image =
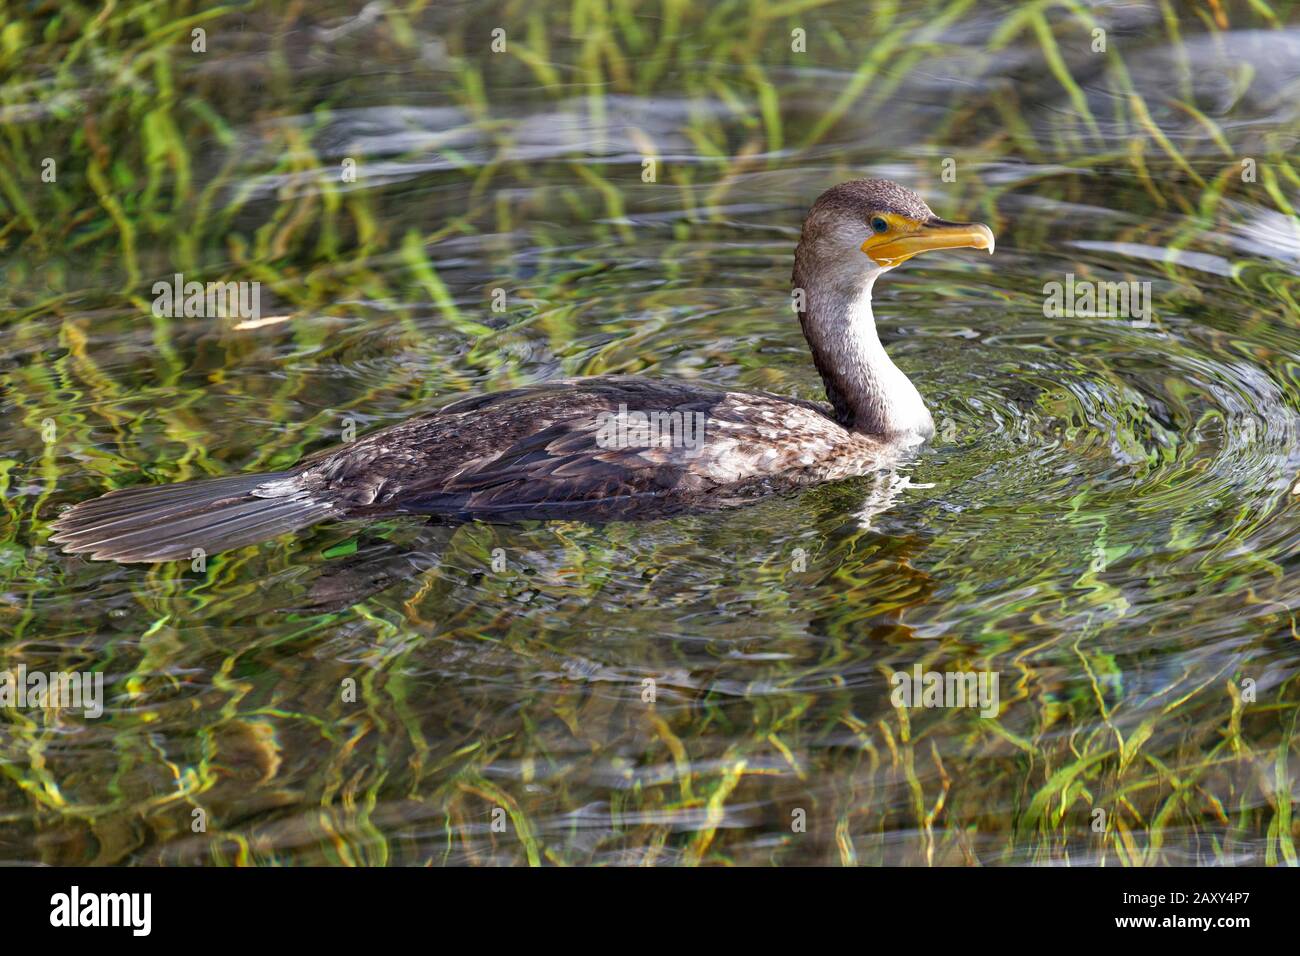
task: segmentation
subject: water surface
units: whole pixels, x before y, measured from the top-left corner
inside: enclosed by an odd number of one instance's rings
[[[0,356],[0,670],[88,670],[105,675],[102,717],[28,707],[0,710],[0,860],[69,864],[748,864],[1295,863],[1297,778],[1300,411],[1299,13],[1291,3],[1012,5],[907,0],[863,16],[859,4],[528,4],[266,6],[206,14],[207,52],[190,51],[185,4],[14,21],[25,48],[4,69],[1,209]],[[872,174],[916,187],[941,216],[986,220],[998,235],[997,255],[933,254],[888,274],[876,288],[882,338],[935,412],[937,438],[901,471],[826,486],[730,512],[645,523],[333,524],[188,566],[122,567],[63,555],[45,541],[60,507],[114,488],[271,468],[472,391],[581,374],[635,373],[822,398],[788,295],[791,257],[803,211],[828,185]],[[180,272],[202,281],[261,281],[262,319],[154,317],[151,284]],[[998,711],[893,706],[890,675],[915,669],[1000,674]],[[1068,279],[1149,283],[1151,318],[1048,315],[1045,286]],[[39,180],[44,156],[57,159],[57,182]]]

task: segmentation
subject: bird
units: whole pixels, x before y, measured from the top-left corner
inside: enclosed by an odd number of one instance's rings
[[[284,470],[121,489],[75,504],[53,519],[51,540],[68,553],[123,563],[179,561],[252,545],[326,521],[421,515],[446,521],[605,520],[650,518],[694,510],[731,507],[773,494],[878,471],[934,435],[934,420],[916,387],[891,360],[880,340],[871,306],[873,288],[879,276],[923,252],[967,248],[994,251],[994,236],[987,224],[941,220],[915,191],[886,179],[860,179],[837,184],[819,195],[805,217],[793,258],[792,303],[826,393],[827,403],[686,382],[617,375],[554,380],[465,397],[311,456]]]

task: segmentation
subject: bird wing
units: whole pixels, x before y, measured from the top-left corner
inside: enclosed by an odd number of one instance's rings
[[[825,439],[806,431],[820,429],[832,437],[843,431],[812,406],[779,398],[728,392],[690,384],[617,377],[604,377],[552,383],[477,396],[370,436],[319,460],[301,477],[306,484],[320,483],[350,497],[354,512],[461,513],[523,514],[541,509],[553,516],[600,501],[613,510],[647,499],[697,500],[715,490],[784,471]],[[650,413],[681,428],[675,433],[610,432],[612,419]],[[791,433],[792,420],[805,432]],[[704,441],[691,447],[692,434]]]

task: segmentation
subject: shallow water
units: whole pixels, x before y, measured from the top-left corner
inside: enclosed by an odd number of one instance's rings
[[[31,148],[66,156],[58,187],[29,187],[34,222],[6,231],[0,418],[0,670],[94,670],[105,675],[103,716],[19,707],[0,711],[0,861],[61,863],[1295,863],[1300,495],[1300,226],[1296,219],[1300,17],[1290,5],[1218,7],[1225,20],[1138,3],[1094,8],[1112,52],[1092,54],[1089,26],[1058,12],[1045,22],[1070,73],[1062,83],[1020,6],[907,2],[864,22],[854,7],[832,5],[758,21],[744,4],[664,17],[621,4],[545,5],[516,25],[504,7],[408,12],[380,3],[358,16],[326,3],[306,23],[267,10],[209,24],[209,52],[114,80],[150,40],[5,90],[6,119]],[[45,543],[57,509],[110,488],[272,468],[469,391],[579,374],[638,372],[820,399],[820,386],[789,305],[789,270],[802,213],[823,188],[867,174],[917,187],[941,216],[986,220],[998,236],[997,255],[933,254],[888,274],[876,288],[882,338],[931,405],[939,435],[906,468],[728,512],[637,524],[331,525],[210,560],[205,570],[87,563]],[[181,270],[205,280],[261,280],[263,322],[151,316],[149,286]],[[917,667],[999,674],[996,717],[967,708],[895,708],[890,675]],[[1047,315],[1045,285],[1068,278],[1149,283],[1151,318]],[[118,157],[103,168],[131,231],[101,201],[70,132],[94,119]],[[522,53],[487,52],[498,19]],[[64,89],[91,91],[80,108],[52,109]],[[811,54],[789,52],[790,29],[804,25]],[[39,48],[52,68],[68,43]]]

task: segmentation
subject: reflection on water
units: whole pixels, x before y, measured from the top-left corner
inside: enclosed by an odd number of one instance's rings
[[[6,123],[54,145],[94,116],[109,139],[118,102],[144,104],[150,160],[103,169],[110,210],[76,168],[62,174],[64,197],[86,188],[89,210],[40,192],[30,200],[61,231],[15,244],[6,267],[0,481],[8,521],[0,538],[0,669],[103,671],[104,717],[10,707],[0,717],[0,860],[60,863],[1294,863],[1297,675],[1300,241],[1296,219],[1300,30],[1245,4],[1167,24],[1158,4],[1094,8],[1111,48],[1094,55],[1090,24],[1052,17],[1042,31],[1017,5],[909,2],[875,25],[837,5],[759,30],[690,16],[676,28],[633,12],[597,27],[548,4],[511,31],[513,54],[488,51],[495,6],[400,16],[384,2],[285,23],[267,11],[200,59],[175,56],[166,90],[155,73],[110,83],[88,59],[5,100]],[[211,560],[205,569],[121,567],[66,557],[44,542],[57,507],[116,486],[272,467],[464,393],[567,375],[638,372],[821,398],[787,293],[801,213],[825,186],[867,173],[912,183],[941,215],[986,219],[999,237],[996,257],[931,256],[891,273],[876,288],[883,338],[935,412],[937,439],[897,473],[847,481],[730,512],[652,522],[331,526]],[[264,282],[262,313],[289,319],[242,331],[223,319],[152,320],[143,289],[178,271]],[[1000,674],[1000,714],[890,704],[891,674],[915,669]],[[1152,321],[1045,315],[1044,286],[1067,279],[1150,283]],[[802,25],[812,53],[790,52],[790,30]],[[164,131],[171,122],[189,135],[187,154]]]

